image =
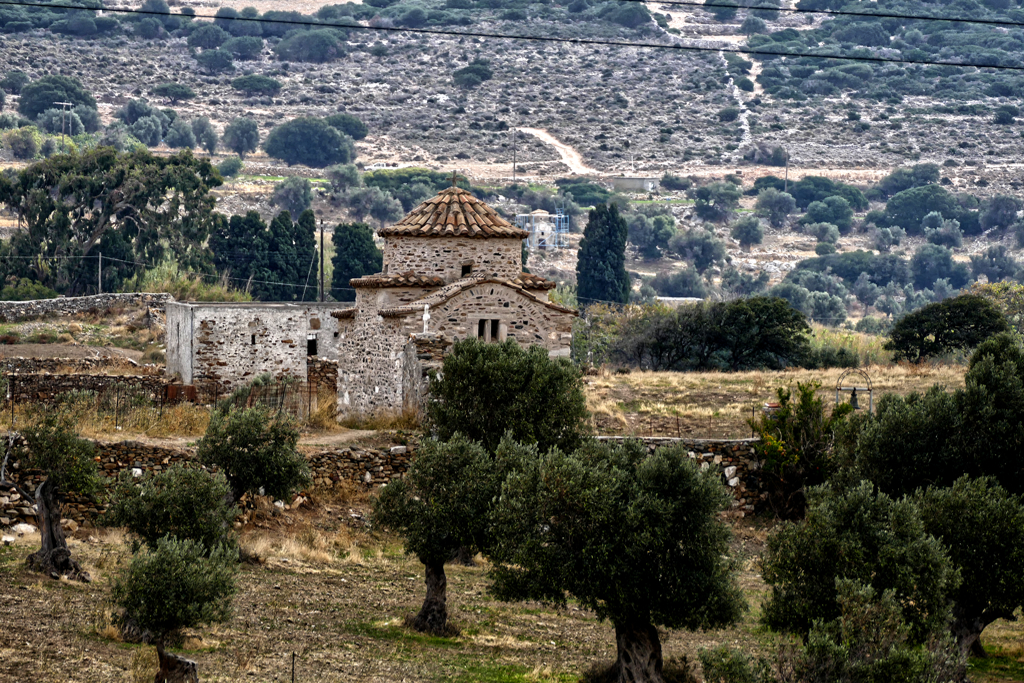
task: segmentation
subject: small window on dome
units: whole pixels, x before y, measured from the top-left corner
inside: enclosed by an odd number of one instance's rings
[[[471,275],[473,269],[473,265],[463,265],[461,269],[461,277],[465,278]]]

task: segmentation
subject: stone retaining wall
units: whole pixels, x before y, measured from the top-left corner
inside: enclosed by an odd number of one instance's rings
[[[715,468],[721,473],[723,483],[732,490],[734,498],[730,511],[733,516],[742,517],[755,511],[764,497],[760,489],[760,461],[756,453],[757,438],[728,440],[663,437],[633,437],[599,436],[599,440],[615,443],[620,443],[627,439],[634,439],[644,442],[650,453],[663,446],[673,446],[679,443],[686,447],[690,458],[699,462],[702,469]]]
[[[97,393],[103,393],[120,385],[131,390],[144,392],[156,403],[163,397],[164,387],[171,381],[159,375],[105,375],[91,374],[11,373],[5,375],[10,390],[16,402],[39,402],[48,403],[56,401],[59,395],[74,391],[93,391]]]
[[[40,317],[48,315],[59,315],[64,316],[90,312],[147,305],[162,310],[166,303],[174,300],[170,294],[162,293],[113,293],[79,297],[60,297],[52,299],[25,301],[0,301],[0,322],[9,322]]]
[[[330,488],[348,482],[367,488],[373,488],[402,477],[407,470],[413,456],[412,450],[405,446],[397,446],[385,451],[350,447],[325,450],[307,454],[315,488]],[[105,490],[109,490],[117,476],[123,471],[137,469],[147,472],[159,472],[177,463],[197,464],[195,448],[168,448],[131,441],[109,443],[94,441],[97,459]],[[35,523],[35,511],[31,501],[26,501],[15,493],[0,490],[0,527],[9,526],[19,522]],[[94,497],[66,496],[64,516],[80,526],[94,523],[97,516],[105,510],[102,492]],[[17,462],[9,464],[8,475],[29,493],[33,493],[44,477],[39,470],[21,471]],[[6,447],[6,434],[0,442]]]
[[[95,358],[40,358],[8,357],[0,361],[0,371],[26,374],[47,372],[51,373],[60,372],[64,374],[103,374],[104,370],[127,371],[132,375],[163,375],[163,366],[151,364],[140,364],[130,358],[119,356],[104,356]]]

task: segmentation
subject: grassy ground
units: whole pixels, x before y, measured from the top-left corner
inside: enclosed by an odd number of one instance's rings
[[[817,382],[821,384],[820,394],[829,402],[834,402],[836,383],[843,369],[815,370],[795,369],[781,372],[765,371],[722,373],[632,372],[628,374],[617,374],[605,371],[596,376],[588,377],[587,398],[597,433],[605,434],[683,436],[698,438],[735,438],[751,436],[747,420],[767,402],[775,401],[777,388],[795,388],[798,383]],[[883,393],[905,394],[915,391],[923,391],[937,383],[951,389],[963,385],[965,369],[963,365],[899,365],[868,366],[862,369],[872,381],[876,402]],[[868,397],[861,394],[861,404],[866,410]],[[863,380],[858,378],[855,384],[863,386]]]
[[[495,601],[487,593],[486,567],[447,567],[449,607],[461,635],[446,638],[428,637],[404,628],[402,618],[418,609],[423,593],[422,565],[402,554],[396,538],[372,538],[361,521],[367,506],[365,498],[320,499],[315,510],[262,515],[243,535],[243,546],[263,559],[263,564],[243,564],[233,618],[225,624],[188,632],[182,650],[198,662],[202,681],[289,681],[295,653],[295,681],[409,681],[521,683],[540,681],[576,681],[588,669],[614,660],[613,627],[571,604],[563,611],[535,603],[508,604]],[[0,682],[150,682],[156,667],[153,647],[120,643],[110,621],[109,589],[111,577],[129,557],[120,533],[80,529],[71,549],[95,578],[90,585],[44,579],[23,569],[24,558],[38,543],[38,536],[26,536],[0,553]],[[757,627],[758,607],[767,592],[758,572],[758,561],[768,529],[755,520],[745,520],[736,530],[732,546],[750,608],[743,622],[731,629],[702,633],[663,631],[665,657],[694,663],[699,650],[725,644],[753,653],[766,649],[765,634]],[[983,640],[996,656],[973,664],[972,678],[978,682],[1024,681],[1024,631],[1019,624],[1000,622],[987,630]]]

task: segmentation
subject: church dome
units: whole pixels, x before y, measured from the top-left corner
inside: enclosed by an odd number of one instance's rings
[[[495,210],[466,190],[453,186],[443,190],[417,207],[394,225],[380,229],[377,234],[382,237],[402,236],[413,237],[515,238],[525,239],[529,234],[501,217]]]

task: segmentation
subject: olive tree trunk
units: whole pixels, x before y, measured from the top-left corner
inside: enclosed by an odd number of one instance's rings
[[[196,662],[165,651],[163,645],[163,638],[159,638],[156,643],[159,662],[159,670],[155,679],[155,683],[199,683]]]
[[[978,616],[973,617],[960,614],[955,614],[951,630],[963,654],[987,659],[988,655],[980,641],[981,634],[990,621]]]
[[[67,577],[72,580],[88,582],[92,579],[71,556],[61,524],[61,514],[57,488],[49,479],[40,484],[36,491],[35,498],[37,509],[37,521],[41,537],[41,549],[27,558],[27,564],[31,569],[47,574],[53,578]]]
[[[615,625],[617,650],[618,655],[616,665],[618,683],[664,683],[663,672],[663,656],[659,637],[656,627],[649,623],[628,623]]]
[[[425,568],[426,596],[420,611],[409,620],[409,625],[416,630],[437,635],[448,635],[446,592],[446,577],[443,561],[424,562]]]

